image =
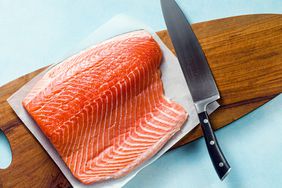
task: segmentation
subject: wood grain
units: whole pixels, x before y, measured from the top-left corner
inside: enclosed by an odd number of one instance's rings
[[[222,106],[214,113],[212,114],[211,119],[214,129],[217,129],[227,125],[267,102],[277,95],[282,92],[282,15],[249,15],[216,20],[195,24],[192,26],[201,44],[206,55],[218,86],[222,97],[219,101]],[[8,97],[36,75],[46,68],[43,68],[19,78],[1,87],[0,88],[0,128],[6,135],[10,142],[13,154],[13,161],[10,167],[4,170],[0,170],[0,187],[70,187],[69,183],[45,151],[28,130],[17,117],[6,101]],[[202,136],[200,128],[196,127],[192,132],[187,135],[173,147],[175,148],[192,141]],[[161,31],[157,33],[167,46],[174,52],[170,39],[166,31]]]

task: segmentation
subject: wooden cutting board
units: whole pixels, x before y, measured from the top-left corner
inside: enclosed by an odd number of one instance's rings
[[[282,92],[282,15],[249,15],[216,20],[195,24],[192,26],[204,50],[218,86],[222,97],[219,101],[221,106],[211,117],[213,128],[217,129],[227,125],[267,102],[277,95]],[[0,170],[0,187],[70,187],[69,183],[45,151],[33,136],[18,118],[5,100],[23,85],[46,68],[43,68],[19,78],[1,87],[0,88],[0,127],[9,139],[11,145],[13,156],[13,161],[9,168],[4,170]],[[185,144],[199,138],[202,134],[198,126],[192,132],[175,145],[175,147]],[[170,39],[166,31],[161,31],[157,33],[167,46],[174,52]]]

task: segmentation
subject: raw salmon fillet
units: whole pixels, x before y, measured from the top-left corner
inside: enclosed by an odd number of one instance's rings
[[[104,180],[122,177],[130,172],[158,152],[161,148],[180,128],[187,118],[187,114],[183,107],[165,98],[163,94],[163,89],[160,74],[160,64],[162,57],[162,53],[157,43],[149,33],[142,30],[120,35],[97,45],[91,47],[67,59],[50,69],[34,87],[23,101],[23,105],[54,146],[74,176],[83,183],[88,184]]]

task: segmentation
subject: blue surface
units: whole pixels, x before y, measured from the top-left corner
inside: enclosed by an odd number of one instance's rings
[[[19,1],[0,0],[0,71],[0,85],[46,65],[56,62],[85,37],[113,16],[120,13],[124,13],[140,20],[156,30],[160,30],[165,28],[160,7],[159,0],[149,0],[145,1],[131,0],[116,1],[112,0],[98,1],[89,0],[85,1],[53,0],[45,1],[31,0]],[[216,133],[225,153],[233,168],[231,173],[224,182],[219,182],[214,172],[210,162],[202,139],[167,154],[154,164],[143,170],[127,187],[267,187],[279,187],[282,182],[280,178],[282,171],[281,159],[282,155],[282,144],[280,139],[282,122],[282,102],[281,96],[255,112],[221,130]],[[192,23],[218,18],[244,14],[265,13],[282,13],[282,0],[219,0],[215,1],[205,0],[178,0],[178,2]],[[11,157],[8,151],[8,144],[0,132],[0,168],[7,166]]]
[[[54,62],[60,58],[82,39],[116,14],[123,13],[138,19],[156,30],[160,30],[165,28],[160,6],[159,0],[125,0],[121,1],[109,0],[86,0],[82,1],[66,0],[13,0],[0,0],[0,69],[0,86],[22,75]],[[266,13],[282,13],[282,0],[181,0],[177,0],[192,23],[223,17],[243,14]]]
[[[0,129],[0,169],[4,169],[8,167],[11,164],[12,158],[10,147],[9,143],[6,137],[2,131]]]

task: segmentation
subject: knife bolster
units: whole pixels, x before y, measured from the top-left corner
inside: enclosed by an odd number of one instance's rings
[[[205,112],[207,109],[207,105],[215,101],[220,98],[220,95],[215,95],[213,96],[212,96],[208,98],[198,101],[194,102],[194,104],[198,113]]]

